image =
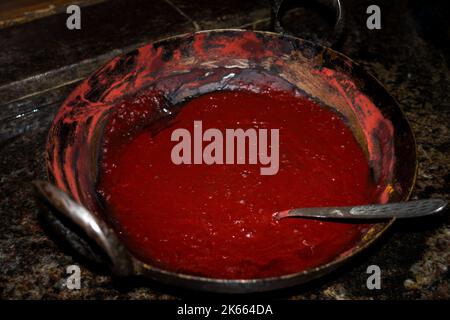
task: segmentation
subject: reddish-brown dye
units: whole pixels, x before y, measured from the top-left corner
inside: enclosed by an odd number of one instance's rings
[[[295,97],[292,93],[274,92],[269,90],[262,93],[236,91],[216,92],[204,95],[188,101],[170,124],[157,132],[150,126],[136,131],[149,117],[156,98],[149,96],[123,102],[106,128],[103,156],[98,190],[104,199],[107,209],[127,246],[139,259],[168,270],[214,278],[244,279],[277,276],[298,272],[330,261],[350,248],[360,239],[368,226],[294,218],[274,221],[271,215],[277,211],[299,207],[369,204],[376,188],[371,184],[367,159],[352,133],[337,114],[304,97]],[[193,120],[203,120],[203,130],[210,128],[226,129],[251,128],[280,129],[280,166],[277,175],[260,176],[260,165],[249,164],[221,165],[174,165],[171,160],[171,150],[176,143],[171,141],[171,132],[177,128],[187,128],[193,136]]]

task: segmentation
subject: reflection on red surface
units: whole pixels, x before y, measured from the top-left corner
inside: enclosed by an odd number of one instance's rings
[[[271,215],[276,211],[300,207],[364,204],[370,202],[376,188],[371,182],[367,160],[357,141],[338,115],[304,97],[296,97],[289,93],[268,90],[261,93],[237,91],[216,92],[200,96],[188,102],[171,122],[162,126],[155,124],[145,126],[145,120],[153,108],[151,104],[160,103],[157,97],[151,96],[125,101],[112,117],[105,130],[104,148],[98,190],[125,243],[135,256],[149,263],[169,270],[215,278],[259,278],[293,273],[328,262],[354,245],[366,229],[365,225],[324,222],[316,220],[290,219],[274,221]],[[171,151],[176,142],[171,142],[171,133],[178,128],[193,130],[194,120],[201,120],[204,129],[251,128],[280,129],[280,165],[277,175],[260,175],[259,166],[250,164],[230,165],[175,165],[171,160]]]

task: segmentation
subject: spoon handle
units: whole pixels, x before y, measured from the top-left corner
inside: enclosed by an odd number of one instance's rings
[[[424,216],[439,213],[446,207],[447,203],[445,200],[439,199],[424,199],[405,202],[399,202],[384,204],[376,204],[357,206],[335,207],[302,208],[287,210],[275,213],[273,217],[277,220],[288,217],[295,217],[329,219],[377,219],[400,218],[410,218]]]

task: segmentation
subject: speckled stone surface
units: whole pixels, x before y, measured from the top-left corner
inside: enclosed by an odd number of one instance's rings
[[[21,134],[3,140],[0,144],[0,299],[172,299],[192,296],[191,292],[137,280],[124,280],[111,277],[107,269],[84,260],[55,238],[42,220],[42,212],[29,181],[45,178],[44,157],[44,145],[49,124],[61,101],[75,85],[69,84],[54,91],[41,93],[23,100],[23,104],[36,108],[24,118],[16,118],[15,109],[21,107],[20,103],[0,104],[0,128],[16,126]],[[416,188],[412,198],[440,197],[450,201],[450,53],[442,42],[449,41],[448,18],[439,21],[439,17],[448,17],[448,7],[441,7],[437,1],[419,1],[413,7],[406,1],[379,1],[382,12],[382,30],[369,31],[365,26],[365,10],[371,1],[347,1],[346,6],[347,19],[343,36],[334,47],[361,64],[369,72],[375,75],[398,102],[407,115],[417,139],[419,166]],[[339,270],[307,285],[261,295],[266,298],[287,299],[450,299],[450,216],[447,211],[445,215],[399,222],[375,245]],[[176,0],[162,10],[156,10],[163,36],[191,31],[195,28],[194,20],[200,28],[244,26],[267,30],[269,12],[263,1],[253,1],[241,8],[234,0],[227,9],[218,9],[208,1],[191,2]],[[45,72],[78,61],[67,53],[54,62],[47,57],[51,53],[40,52],[44,63],[34,68],[37,72]],[[382,290],[368,290],[366,286],[366,268],[374,263],[382,269]],[[81,290],[70,290],[65,287],[66,267],[75,263],[81,267]],[[32,63],[33,55],[24,54],[19,61],[3,56],[0,61],[11,63],[8,70],[17,70],[19,76],[28,77],[26,66]],[[307,25],[309,14],[300,13],[292,30],[301,29],[304,36],[321,37],[301,26]],[[160,38],[156,32],[147,37],[142,34],[131,42],[115,39],[114,48],[129,46],[135,43]],[[17,31],[26,32],[26,24],[13,29],[0,30],[0,43],[8,41],[7,36],[24,36]],[[9,84],[4,72],[0,84]],[[213,296],[195,293],[199,297],[210,298]],[[113,49],[104,43],[104,52]],[[20,51],[20,41],[16,40],[16,50]],[[182,16],[173,6],[184,12]],[[173,10],[165,17],[165,10]],[[124,34],[133,34],[129,29]],[[106,19],[100,23],[111,23]],[[86,54],[78,52],[84,59]]]

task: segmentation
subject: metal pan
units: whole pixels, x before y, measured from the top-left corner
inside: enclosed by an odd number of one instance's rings
[[[168,284],[195,289],[226,293],[245,293],[278,289],[306,282],[330,272],[366,248],[386,231],[394,220],[375,224],[350,250],[341,253],[330,262],[311,269],[279,277],[235,280],[206,278],[162,270],[138,260],[125,247],[102,207],[95,190],[103,129],[117,101],[128,95],[133,95],[143,89],[151,89],[162,91],[170,105],[176,105],[187,98],[217,90],[235,90],[241,88],[257,91],[269,83],[273,87],[298,91],[339,112],[347,122],[368,157],[374,180],[381,186],[377,195],[379,202],[403,201],[408,199],[414,184],[417,166],[415,141],[409,124],[396,102],[378,81],[349,58],[327,47],[287,35],[275,33],[225,29],[205,31],[172,37],[147,45],[114,59],[79,85],[64,102],[54,120],[48,135],[46,158],[49,181],[63,191],[54,190],[50,185],[38,184],[38,188],[48,201],[62,214],[77,225],[105,252],[114,273],[121,276],[140,275]],[[57,215],[52,225],[80,251],[92,253],[79,238],[70,237]],[[160,110],[155,110],[155,117],[161,116]]]

